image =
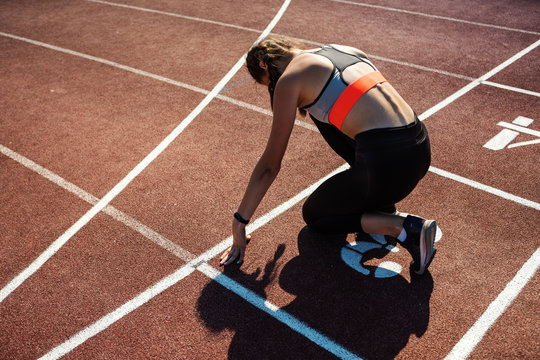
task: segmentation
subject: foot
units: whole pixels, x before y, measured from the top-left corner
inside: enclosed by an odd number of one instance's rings
[[[402,225],[407,233],[407,238],[402,244],[405,249],[410,253],[413,259],[411,263],[411,269],[418,275],[422,275],[430,264],[436,252],[434,245],[437,225],[435,220],[428,220],[412,215],[408,215]]]

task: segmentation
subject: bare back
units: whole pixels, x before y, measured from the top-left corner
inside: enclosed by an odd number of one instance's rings
[[[343,122],[341,131],[353,139],[358,133],[377,128],[396,127],[406,125],[414,121],[414,112],[410,107],[389,83],[385,82],[374,87],[365,93],[355,104]],[[296,72],[301,83],[298,104],[299,109],[314,102],[323,89],[332,73],[334,66],[328,58],[311,53],[315,50],[307,50],[296,55],[287,67],[286,72]],[[342,75],[344,81],[348,84],[373,71],[372,67],[366,63],[360,62],[347,67]],[[337,49],[351,54],[366,55],[356,48],[338,45],[331,45]]]

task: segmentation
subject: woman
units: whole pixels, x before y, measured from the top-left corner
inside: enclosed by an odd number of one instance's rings
[[[308,112],[324,138],[335,152],[348,162],[351,168],[330,178],[311,194],[303,206],[303,216],[310,229],[327,233],[347,233],[360,232],[386,235],[397,238],[412,256],[411,269],[417,274],[422,274],[429,265],[435,253],[434,245],[436,222],[411,215],[401,217],[394,205],[409,194],[428,170],[431,158],[429,139],[425,128],[411,108],[384,78],[361,50],[347,46],[333,45],[311,50],[303,50],[293,40],[271,36],[250,49],[246,59],[249,72],[256,81],[268,87],[273,111],[272,129],[265,150],[253,171],[242,201],[233,219],[233,244],[221,257],[220,265],[243,262],[246,245],[251,236],[246,236],[245,227],[278,173],[294,123],[297,109],[304,115]]]

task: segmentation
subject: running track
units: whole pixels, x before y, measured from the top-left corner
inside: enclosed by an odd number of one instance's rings
[[[538,160],[540,155],[540,6],[531,1],[455,1],[450,4],[420,0],[404,4],[400,1],[283,0],[241,2],[185,1],[10,0],[0,3],[1,116],[0,149],[2,247],[0,251],[0,359],[60,358],[91,359],[243,359],[356,359],[536,359],[540,354],[538,267],[540,263],[540,188]],[[432,140],[433,160],[429,175],[398,209],[439,220],[442,236],[437,243],[438,254],[426,277],[410,277],[405,252],[380,238],[355,240],[350,236],[324,240],[304,227],[300,213],[302,201],[324,178],[345,168],[306,119],[298,118],[281,173],[248,227],[254,238],[241,268],[218,268],[218,256],[230,243],[230,222],[253,167],[265,145],[271,117],[266,91],[256,86],[242,67],[242,57],[256,39],[270,32],[299,38],[309,46],[337,42],[362,48],[426,123]]]

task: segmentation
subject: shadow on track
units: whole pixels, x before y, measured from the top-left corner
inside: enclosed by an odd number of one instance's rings
[[[331,236],[314,233],[306,227],[301,230],[298,237],[299,255],[287,262],[279,274],[279,285],[283,290],[296,296],[295,300],[282,309],[352,352],[365,359],[393,359],[406,345],[411,334],[421,337],[427,329],[429,318],[429,302],[433,287],[433,281],[429,271],[421,277],[411,277],[411,283],[400,275],[386,278],[378,278],[361,274],[344,263],[340,256],[341,248],[347,244],[345,235]],[[228,359],[334,359],[334,355],[324,350],[223,287],[213,280],[204,288],[198,301],[198,312],[207,327],[216,333],[226,329],[234,331],[235,335],[228,349]],[[277,248],[274,258],[267,263],[261,278],[260,268],[252,274],[246,274],[238,268],[227,267],[223,273],[266,299],[265,289],[276,277],[276,265],[284,250],[284,244]],[[389,250],[378,248],[363,255],[363,262],[375,257],[384,257]],[[362,265],[373,273],[373,267]]]

